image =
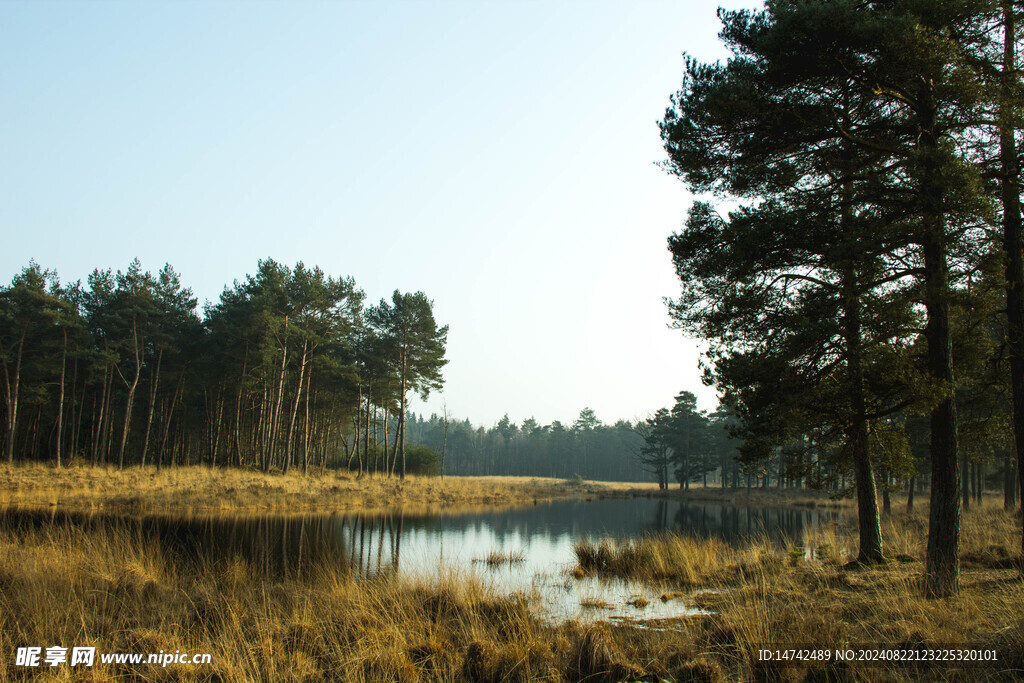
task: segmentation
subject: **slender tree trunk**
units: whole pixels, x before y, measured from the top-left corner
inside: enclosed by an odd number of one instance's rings
[[[56,449],[56,464],[58,468],[62,466],[61,457],[61,448],[63,433],[63,423],[66,367],[67,345],[67,332],[66,328],[62,328],[63,343],[62,350],[62,357],[60,377],[60,385],[57,418]]]
[[[353,448],[347,462],[347,468],[351,471],[351,462],[353,458],[356,460],[358,469],[360,476],[362,473],[362,460],[364,451],[361,447],[360,440],[361,440],[360,433],[363,423],[363,385],[361,380],[357,386],[357,398],[356,409],[353,422],[354,432],[354,439]]]
[[[211,450],[211,467],[216,467],[217,456],[221,439],[224,407],[224,402],[222,388],[218,383],[215,401],[216,409],[216,418],[214,426]]]
[[[407,367],[407,351],[403,349],[402,356],[401,376],[400,399],[400,411],[398,428],[396,434],[396,446],[400,447],[402,465],[401,472],[401,479],[404,480],[406,476],[405,428],[406,415]]]
[[[443,481],[445,470],[445,464],[446,448],[449,423],[447,412],[447,408],[445,406],[444,412],[443,435],[442,450],[440,468],[440,476]]]
[[[385,405],[382,409],[382,422],[383,454],[383,460],[384,468],[388,474],[389,478],[393,476],[397,459],[397,455],[391,456],[388,455],[389,432],[388,423],[388,410]]]
[[[262,468],[265,472],[267,469],[262,458],[265,456],[267,447],[266,445],[268,429],[268,419],[267,415],[268,409],[268,387],[264,384],[260,402],[259,413],[259,420],[255,423],[254,440],[254,454],[256,466]]]
[[[284,317],[284,334],[283,339],[280,343],[282,355],[279,380],[276,401],[271,420],[270,431],[268,442],[268,449],[264,463],[264,472],[269,471],[271,457],[276,448],[276,443],[278,439],[278,428],[281,409],[283,402],[286,370],[287,354],[287,338],[288,316]]]
[[[363,451],[368,470],[370,453],[369,446],[369,439],[371,419],[371,408],[373,412],[374,440],[376,447],[376,410],[372,405],[372,379],[368,378],[367,384],[365,421]],[[376,454],[374,454],[374,474],[377,471]],[[362,464],[359,471],[362,472]]]
[[[907,511],[912,512],[914,508],[914,492],[915,486],[914,477],[911,477],[908,481]]]
[[[18,343],[13,381],[9,376],[8,363],[4,361],[5,383],[5,396],[7,408],[7,433],[6,458],[8,465],[12,464],[15,444],[17,417],[20,389],[20,373],[23,355],[24,343],[28,330],[22,330]]]
[[[241,408],[246,374],[248,351],[248,342],[247,340],[243,360],[243,364],[237,392],[235,418],[234,433],[235,457],[237,466],[242,467],[241,424]]]
[[[129,387],[125,411],[124,426],[119,451],[119,468],[123,470],[124,464],[124,454],[130,427],[135,393],[141,374],[141,357],[140,342],[137,330],[137,321],[133,320],[132,326],[133,336],[133,347],[135,363],[135,372]]]
[[[304,409],[305,413],[303,425],[303,475],[307,473],[309,462],[310,421],[309,403],[310,397],[310,388],[312,372],[312,367],[307,375],[307,383],[305,395],[305,404]]]
[[[322,474],[326,466],[327,454],[331,437],[332,425],[331,421],[329,419],[324,426],[324,433],[320,447],[320,469]]]
[[[80,400],[78,389],[78,355],[75,353],[73,364],[72,392],[71,401],[71,434],[70,443],[68,449],[70,456],[73,458],[78,449],[80,443],[82,416],[83,418],[85,397],[86,392],[84,386]]]
[[[374,475],[381,471],[381,460],[383,459],[384,470],[387,471],[387,464],[386,443],[383,454],[380,448],[380,442],[379,427],[382,419],[378,417],[379,406],[373,404],[373,419],[372,423],[373,429],[373,440],[374,444],[373,459],[374,464],[373,469]],[[384,413],[386,417],[386,411]]]
[[[111,456],[111,447],[113,439],[114,410],[113,391],[113,372],[111,375],[111,391],[108,395],[107,414],[105,421],[104,441],[101,453],[101,460],[103,464],[110,462]]]
[[[304,338],[303,343],[303,348],[300,363],[300,372],[297,385],[295,399],[293,404],[286,437],[284,472],[287,473],[291,463],[294,432],[297,414],[302,395],[305,376],[305,371],[307,363],[307,350],[308,342]]]
[[[160,447],[158,452],[157,463],[158,471],[162,465],[175,406],[181,394],[184,381],[184,371],[182,371],[177,381],[175,390],[168,408],[164,424]],[[173,455],[171,464],[173,465]]]
[[[106,383],[104,393],[104,400],[101,406],[101,414],[100,418],[102,425],[102,429],[100,433],[100,439],[97,444],[98,459],[101,464],[105,464],[107,459],[106,454],[107,447],[109,440],[108,436],[111,431],[112,412],[111,408],[113,389],[113,381],[114,371],[113,367],[108,367],[109,372],[105,376]]]
[[[155,411],[155,406],[160,374],[160,370],[162,361],[163,349],[162,346],[159,351],[150,389],[149,405],[143,444],[140,461],[142,466],[145,466],[148,451],[148,447],[153,419]]]

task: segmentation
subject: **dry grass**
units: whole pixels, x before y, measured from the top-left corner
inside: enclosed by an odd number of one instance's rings
[[[249,470],[198,466],[174,468],[135,467],[122,470],[111,467],[76,466],[59,469],[43,465],[17,465],[0,469],[0,505],[49,506],[116,509],[136,511],[286,510],[299,511],[369,510],[402,507],[408,511],[427,511],[445,507],[504,507],[527,505],[537,501],[591,495],[616,495],[630,490],[631,484],[586,482],[581,486],[561,479],[514,477],[408,477],[404,480],[371,475],[359,479],[353,473],[312,470],[306,475],[294,470],[286,475]]]
[[[643,497],[813,507],[850,505],[850,501],[833,501],[823,494],[801,489],[752,489],[749,497],[745,490],[696,487],[684,492],[674,488],[661,492],[654,483],[581,481],[538,477],[455,477],[409,476],[404,480],[375,475],[358,478],[354,473],[312,469],[305,475],[295,468],[286,475],[276,472],[266,474],[259,470],[197,466],[157,469],[152,466],[120,469],[110,466],[92,466],[80,464],[60,468],[39,464],[0,466],[0,505],[45,506],[151,511],[281,510],[310,511],[373,510],[403,506],[408,511],[431,511],[441,507],[510,507],[563,498]]]
[[[518,549],[506,552],[496,551],[492,551],[483,559],[478,561],[482,562],[490,567],[495,568],[505,564],[511,565],[526,562],[526,557],[524,551]]]
[[[720,668],[729,680],[1019,680],[1024,674],[1024,588],[1019,571],[1021,518],[992,505],[965,513],[962,530],[962,593],[946,600],[925,600],[921,583],[927,536],[927,510],[897,514],[883,521],[883,540],[891,561],[879,566],[855,568],[848,564],[857,554],[855,519],[833,524],[809,536],[810,553],[796,547],[790,550],[762,541],[732,548],[716,540],[668,534],[622,542],[577,543],[578,574],[599,574],[652,581],[689,590],[697,586],[715,586],[721,590],[701,592],[688,598],[713,615],[679,621],[680,640],[703,659]],[[757,662],[756,651],[763,647],[844,647],[858,644],[878,648],[907,648],[946,647],[996,649],[999,665],[970,667],[889,666],[869,668],[817,664],[792,666]],[[687,596],[667,591],[662,600]]]
[[[759,564],[777,562],[776,548],[765,539],[751,542],[741,547],[733,546],[715,538],[702,538],[672,533],[647,536],[618,542],[603,540],[596,544],[586,540],[579,540],[574,547],[579,571],[574,574],[595,574],[653,582],[669,582],[678,587],[689,588],[734,582],[746,573],[759,570]]]
[[[386,577],[360,580],[333,566],[321,566],[300,581],[262,578],[257,568],[238,558],[210,565],[182,563],[120,528],[89,530],[68,526],[0,531],[0,652],[6,653],[0,668],[0,681],[37,680],[51,670],[15,666],[12,656],[18,646],[94,646],[98,652],[163,652],[210,653],[213,661],[206,665],[101,665],[74,669],[75,680],[208,681],[566,681],[585,680],[612,682],[642,671],[639,652],[658,650],[665,636],[592,625],[551,626],[533,617],[525,597],[498,595],[471,577],[449,572],[423,579]],[[70,680],[73,671],[65,664],[51,672],[56,680]]]
[[[320,566],[300,580],[268,578],[240,557],[208,564],[184,562],[122,527],[85,530],[71,525],[0,530],[0,652],[7,653],[0,667],[0,682],[37,679],[47,671],[14,667],[12,653],[24,645],[96,646],[99,652],[209,652],[212,664],[76,669],[76,680],[354,681],[614,681],[1019,680],[1024,667],[1024,587],[1015,570],[998,567],[1002,551],[1020,547],[1018,520],[997,510],[972,511],[965,516],[963,593],[953,599],[923,600],[919,582],[924,543],[916,535],[922,518],[898,515],[885,523],[887,553],[904,553],[916,560],[854,570],[843,569],[854,549],[846,526],[829,527],[812,540],[832,546],[827,559],[790,559],[789,550],[756,542],[744,548],[728,548],[717,542],[666,537],[630,544],[631,576],[660,580],[714,614],[678,620],[655,628],[567,623],[555,627],[534,617],[526,597],[498,595],[470,577],[447,571],[434,577],[357,579],[337,566]],[[967,646],[997,649],[998,666],[929,668],[765,664],[757,662],[756,651],[765,646],[806,645],[835,648],[851,643],[887,647]],[[692,586],[709,584],[723,580],[726,589],[692,595]],[[52,680],[71,680],[71,670],[66,665],[53,671]],[[617,549],[626,544],[606,544],[612,567]]]

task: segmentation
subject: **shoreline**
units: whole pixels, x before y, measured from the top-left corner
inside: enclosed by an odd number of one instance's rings
[[[825,494],[803,489],[770,490],[722,489],[715,487],[659,490],[654,483],[631,482],[581,481],[536,477],[500,476],[409,476],[404,480],[368,474],[361,478],[347,472],[310,470],[307,475],[295,470],[286,474],[245,469],[193,466],[158,469],[152,466],[118,469],[112,466],[74,465],[62,468],[35,464],[6,466],[0,469],[0,507],[49,508],[138,512],[322,512],[384,511],[398,509],[430,511],[453,508],[505,509],[561,500],[620,498],[663,499],[672,502],[696,502],[795,507],[849,507],[851,500],[832,500]]]

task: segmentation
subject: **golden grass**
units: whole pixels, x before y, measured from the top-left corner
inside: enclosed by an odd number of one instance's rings
[[[775,548],[765,540],[753,541],[741,547],[732,546],[718,539],[697,537],[670,533],[625,540],[617,543],[605,539],[596,544],[584,539],[577,542],[574,547],[579,571],[574,574],[593,574],[655,582],[667,581],[684,588],[721,584],[734,579],[744,566],[749,568],[765,561],[777,561]]]
[[[385,681],[615,681],[640,670],[607,626],[568,624],[553,628],[533,616],[525,597],[498,595],[471,577],[448,571],[428,579],[385,577],[356,581],[347,571],[324,564],[301,580],[267,579],[240,557],[213,564],[177,564],[156,546],[142,542],[124,527],[88,530],[66,527],[0,530],[0,652],[4,652],[0,681],[36,680],[52,671],[14,666],[13,655],[18,646],[94,646],[98,652],[180,652],[212,654],[208,665],[97,665],[73,670],[76,680],[352,681],[357,683]],[[68,680],[73,671],[65,664],[51,672],[59,680]]]
[[[962,591],[957,597],[941,600],[925,600],[921,584],[927,538],[927,510],[885,518],[882,527],[885,550],[891,561],[871,568],[848,565],[857,555],[856,519],[835,523],[809,535],[806,542],[813,554],[802,547],[780,548],[762,540],[731,548],[717,540],[667,534],[617,542],[578,543],[576,576],[595,573],[656,582],[692,591],[695,586],[718,587],[688,598],[712,615],[679,621],[680,639],[707,662],[718,665],[730,680],[819,680],[962,680],[1019,680],[1024,674],[1024,585],[1019,574],[1021,519],[991,504],[964,514],[962,530]],[[854,667],[858,674],[820,663],[795,665],[757,662],[757,649],[772,647],[845,647],[853,643],[879,648],[947,647],[996,649],[1000,664],[976,667]],[[662,600],[687,596],[667,591]]]
[[[305,476],[298,468],[286,474],[247,469],[194,466],[157,469],[152,466],[118,469],[112,466],[92,466],[80,464],[59,468],[41,464],[19,464],[0,467],[0,506],[11,505],[40,507],[99,508],[135,511],[267,511],[317,511],[372,510],[401,507],[411,512],[427,512],[449,507],[472,508],[515,507],[553,499],[621,497],[665,497],[673,499],[813,507],[850,505],[849,501],[833,501],[824,494],[801,489],[753,489],[748,497],[745,489],[693,488],[687,491],[676,489],[660,491],[654,483],[587,481],[536,477],[491,476],[461,477],[408,476],[405,480],[370,474],[361,478],[350,472],[310,470]]]
[[[917,534],[922,516],[895,515],[884,527],[887,553],[904,553],[913,560],[854,570],[843,569],[854,551],[848,525],[833,525],[810,540],[833,548],[825,559],[792,559],[789,550],[761,542],[730,549],[715,541],[661,537],[625,544],[604,544],[610,556],[628,544],[635,564],[628,575],[662,582],[667,597],[694,602],[713,614],[676,620],[653,628],[573,623],[552,625],[534,616],[527,597],[499,595],[470,576],[448,571],[427,578],[387,577],[357,580],[342,568],[322,564],[301,579],[269,578],[243,559],[185,563],[125,527],[23,526],[0,531],[0,681],[72,679],[67,665],[52,672],[13,666],[14,649],[27,645],[96,646],[99,652],[209,652],[212,664],[76,669],[75,680],[330,681],[612,681],[1018,680],[1024,668],[1024,587],[1016,570],[999,567],[1000,550],[1020,548],[1019,521],[997,509],[972,510],[965,516],[963,593],[951,599],[925,601],[919,584],[924,544]],[[915,668],[762,663],[755,656],[759,647],[797,645],[834,648],[866,643],[877,647],[964,646],[997,649],[1000,661],[997,666]],[[693,585],[717,585],[723,590],[693,593]]]
[[[526,557],[524,551],[518,549],[506,552],[492,551],[484,558],[480,561],[491,567],[497,567],[506,564],[511,565],[526,562]]]
[[[582,485],[560,479],[516,477],[455,477],[409,476],[405,480],[370,475],[358,478],[353,473],[311,470],[305,475],[296,470],[284,474],[242,469],[196,466],[172,468],[138,467],[126,468],[79,466],[60,468],[29,464],[0,468],[0,505],[104,508],[137,511],[289,510],[300,511],[371,510],[402,507],[408,511],[428,511],[443,507],[508,507],[552,499],[609,494],[613,495],[632,490],[633,484],[586,482]]]

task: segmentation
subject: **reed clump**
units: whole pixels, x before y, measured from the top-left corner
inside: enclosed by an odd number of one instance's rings
[[[527,560],[524,551],[520,549],[504,552],[495,550],[490,552],[483,560],[480,560],[490,567],[495,568],[506,564],[510,565],[523,563]]]
[[[666,533],[615,542],[605,539],[595,543],[583,538],[573,546],[577,564],[575,575],[597,575],[656,582],[670,582],[678,586],[689,588],[725,583],[733,580],[746,569],[777,564],[777,550],[764,540],[753,541],[741,547],[731,546],[717,539],[696,537],[682,534]]]

